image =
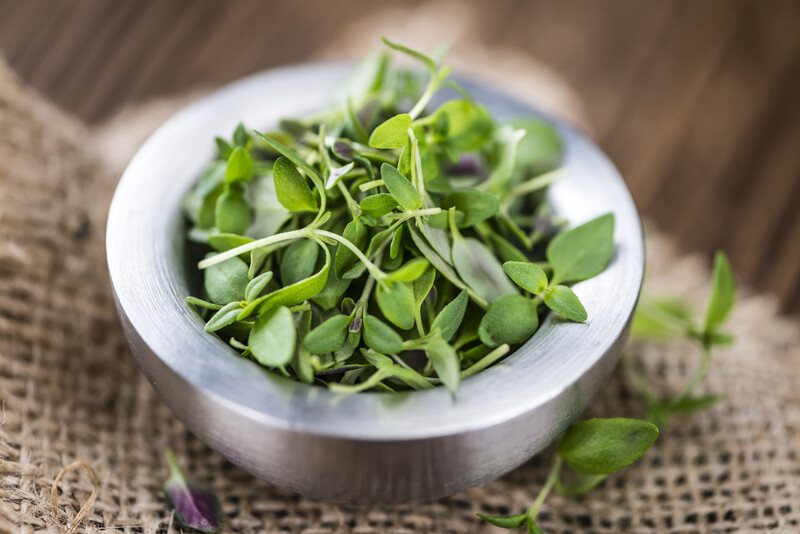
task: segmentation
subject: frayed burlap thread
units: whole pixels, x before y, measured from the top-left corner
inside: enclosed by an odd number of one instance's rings
[[[79,459],[90,463],[98,475],[98,497],[77,531],[148,533],[176,531],[160,487],[168,474],[162,451],[172,446],[192,477],[212,489],[221,499],[229,532],[380,533],[495,532],[475,517],[478,512],[498,514],[519,512],[529,505],[547,475],[548,453],[497,481],[431,504],[367,509],[351,509],[305,499],[268,485],[235,467],[197,440],[170,414],[135,368],[120,330],[108,287],[103,246],[104,219],[117,174],[104,168],[92,155],[88,132],[21,87],[4,66],[0,65],[0,533],[64,532],[94,488],[91,478],[72,472],[59,482],[62,521],[58,523],[51,506],[50,489],[62,468]],[[578,499],[548,498],[540,522],[547,532],[800,532],[800,357],[798,323],[777,316],[774,298],[746,294],[731,320],[730,328],[739,340],[736,346],[716,354],[707,390],[725,394],[725,400],[711,410],[675,421],[640,464],[610,479],[595,491]],[[667,240],[652,236],[649,241],[650,287],[656,292],[681,293],[697,301],[707,294],[707,269],[697,258],[679,256]],[[690,373],[698,355],[691,346],[632,345],[631,352],[643,362],[647,377],[665,391],[678,389]],[[615,375],[591,410],[592,415],[642,415],[642,406],[624,380]]]

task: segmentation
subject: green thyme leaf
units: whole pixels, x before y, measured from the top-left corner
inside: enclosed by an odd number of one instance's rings
[[[637,419],[620,418],[601,419],[597,418],[579,422],[571,427],[562,438],[558,450],[565,463],[577,472],[590,475],[611,474],[630,465],[640,459],[655,442],[659,434],[658,427],[649,422]]]
[[[394,232],[390,246],[390,258],[394,258],[398,257],[401,249],[402,243],[402,239],[404,226],[400,225]]]
[[[393,211],[398,205],[398,204],[392,195],[387,193],[378,193],[366,197],[360,202],[359,207],[364,214],[377,219]]]
[[[225,179],[228,183],[237,182],[244,182],[249,181],[253,178],[254,172],[254,168],[253,161],[248,151],[244,148],[240,147],[235,147],[228,158],[225,175]]]
[[[469,228],[494,216],[499,212],[500,204],[496,197],[475,189],[466,189],[449,194],[444,198],[441,208],[446,209],[453,207],[459,212],[464,214],[462,219],[458,224],[458,228]]]
[[[221,263],[212,266],[205,270],[204,279],[204,287],[210,301],[222,305],[235,301],[241,300],[244,296],[244,291],[249,280],[247,276],[248,268],[247,264],[239,258],[232,258]]]
[[[431,324],[431,330],[440,330],[443,339],[448,342],[451,340],[460,327],[464,317],[467,307],[469,301],[467,292],[464,290],[453,300],[446,305],[442,309]]]
[[[284,286],[294,284],[313,275],[321,247],[313,241],[309,239],[300,239],[290,244],[285,251],[280,266],[280,270],[281,280]]]
[[[207,309],[215,311],[221,309],[220,305],[197,298],[198,297],[189,296],[185,298],[187,303],[198,308]]]
[[[273,274],[270,270],[257,276],[248,282],[244,292],[244,300],[250,302],[254,301],[266,288],[269,283],[272,280]]]
[[[364,328],[363,339],[367,346],[377,352],[383,354],[399,354],[403,349],[403,339],[397,332],[388,325],[371,315],[364,315]]]
[[[314,354],[322,354],[335,351],[342,347],[346,340],[350,323],[350,318],[345,315],[334,315],[309,332],[303,341],[303,346]]]
[[[735,280],[732,269],[726,255],[722,252],[717,252],[715,257],[713,277],[712,278],[712,290],[706,313],[704,324],[704,332],[710,332],[720,325],[724,323],[733,307],[736,295],[736,287]]]
[[[519,344],[528,340],[536,330],[539,324],[537,304],[531,300],[519,295],[504,295],[495,300],[481,320],[478,332],[480,340],[489,347],[494,348],[504,344]]]
[[[440,117],[446,117],[447,123],[447,143],[451,149],[457,152],[471,152],[479,150],[487,144],[494,128],[494,124],[490,116],[484,107],[472,100],[460,99],[455,99],[442,104],[432,116],[436,119]]]
[[[585,309],[577,296],[570,288],[562,285],[556,285],[549,288],[544,295],[544,303],[552,310],[562,317],[575,322],[585,322],[588,316]]]
[[[479,295],[489,302],[493,302],[505,295],[516,294],[516,290],[511,282],[506,276],[500,263],[487,247],[474,238],[457,238],[453,240],[452,251],[452,261],[461,279]]]
[[[217,251],[221,252],[229,250],[253,241],[251,238],[233,233],[220,233],[218,234],[213,234],[208,236],[208,243],[210,247]],[[246,260],[250,253],[246,253],[240,256],[242,258]]]
[[[430,264],[425,258],[415,258],[393,271],[388,273],[387,280],[399,282],[413,282],[425,273]]]
[[[411,329],[414,325],[414,296],[411,287],[407,284],[399,282],[386,282],[379,284],[376,293],[376,297],[379,308],[385,317],[391,322],[400,328],[406,330]]]
[[[276,195],[280,203],[287,209],[294,212],[312,211],[316,211],[318,208],[317,202],[306,180],[299,172],[294,164],[285,157],[280,157],[275,162],[273,169],[274,182]]]
[[[553,269],[554,273],[551,283],[578,282],[592,277],[598,274],[606,267],[614,252],[614,218],[613,214],[606,214],[556,236],[549,244],[546,251],[547,258]]]
[[[425,342],[423,348],[439,378],[442,382],[451,392],[455,392],[458,388],[461,378],[460,364],[455,349],[442,338],[440,331],[433,331],[433,335]]]
[[[215,225],[220,232],[234,234],[242,234],[246,231],[250,224],[250,206],[245,196],[245,190],[238,184],[234,183],[228,185],[223,192],[217,199],[215,209]]]
[[[382,149],[390,149],[401,148],[405,145],[408,134],[407,132],[411,125],[412,119],[406,112],[395,116],[387,120],[374,129],[369,139],[369,146]]]
[[[210,318],[205,327],[205,332],[214,332],[218,330],[234,323],[238,314],[241,309],[241,305],[239,301],[235,301],[225,305]]]
[[[412,210],[419,209],[422,205],[423,201],[421,196],[408,179],[404,176],[394,167],[386,162],[381,165],[381,176],[384,181],[385,185],[396,202],[406,210]]]
[[[299,380],[306,384],[312,384],[314,381],[314,372],[311,360],[311,353],[303,346],[303,342],[311,329],[312,313],[310,309],[305,309],[300,312],[297,317],[295,323],[296,332],[298,341],[292,366]]]
[[[334,265],[335,274],[340,278],[358,262],[358,258],[350,249],[343,245],[339,244],[336,251]],[[341,235],[347,239],[357,247],[361,249],[365,246],[367,238],[367,229],[360,219],[357,218],[350,221],[345,227]]]
[[[563,143],[556,129],[549,123],[543,120],[525,117],[520,117],[510,121],[513,128],[525,130],[525,134],[518,147],[516,158],[516,168],[521,169],[531,169],[535,172],[541,172],[549,170],[557,166],[561,158],[563,150]]]
[[[331,262],[330,253],[327,248],[320,244],[325,254],[325,260],[321,269],[311,276],[295,283],[281,288],[273,292],[258,298],[254,301],[248,303],[239,315],[237,320],[242,320],[257,312],[261,312],[275,306],[292,306],[312,298],[322,291],[326,285]]]
[[[529,262],[513,261],[509,261],[503,264],[503,269],[512,281],[525,290],[536,295],[540,295],[547,289],[548,283],[547,275],[541,268]]]
[[[253,355],[258,362],[265,366],[274,367],[286,365],[291,360],[294,353],[296,338],[295,327],[291,312],[284,306],[278,306],[268,310],[259,316],[250,332],[248,344]]]

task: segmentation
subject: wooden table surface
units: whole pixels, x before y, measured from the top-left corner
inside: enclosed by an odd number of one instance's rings
[[[800,312],[800,1],[702,1],[580,0],[544,2],[494,0],[490,2],[462,2],[457,8],[477,10],[481,23],[474,36],[478,42],[515,48],[530,54],[562,76],[587,104],[587,110],[598,141],[621,169],[642,212],[677,239],[686,251],[727,250],[741,279],[779,295],[787,311]],[[68,111],[92,123],[101,120],[128,103],[227,82],[256,70],[306,59],[354,17],[388,4],[353,0],[289,2],[191,0],[81,0],[57,3],[47,0],[0,0],[0,51],[27,82]],[[416,1],[395,4],[402,7],[421,3]]]

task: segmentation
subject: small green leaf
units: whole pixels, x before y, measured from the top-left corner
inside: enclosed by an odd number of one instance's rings
[[[266,311],[258,317],[249,335],[248,345],[254,357],[260,364],[270,367],[276,367],[286,365],[291,360],[294,353],[296,338],[295,327],[291,312],[284,306],[277,306]]]
[[[407,210],[413,210],[418,209],[422,206],[423,200],[420,194],[406,177],[401,174],[396,168],[386,162],[381,165],[381,175],[387,188],[398,204]]]
[[[404,113],[395,116],[387,120],[375,128],[369,138],[369,146],[382,149],[395,149],[402,148],[405,144],[408,137],[408,130],[411,125],[412,119],[409,114]]]
[[[458,153],[477,151],[484,147],[489,140],[494,126],[491,116],[483,106],[471,100],[463,99],[453,99],[442,104],[435,112],[434,116],[447,118],[447,144]]]
[[[397,258],[401,250],[404,225],[400,225],[394,232],[390,246],[390,258]]]
[[[309,351],[305,349],[302,342],[311,330],[312,313],[309,308],[300,312],[297,317],[295,324],[297,335],[298,345],[296,349],[295,357],[292,363],[292,367],[300,381],[306,384],[313,384],[314,380],[314,371],[311,362],[311,355]]]
[[[505,295],[518,293],[511,281],[506,276],[500,263],[487,247],[474,238],[457,238],[453,240],[452,251],[452,260],[456,270],[463,281],[480,296],[491,303]]]
[[[222,306],[217,304],[200,299],[196,297],[190,296],[186,296],[186,303],[191,305],[197,308],[209,309],[215,311],[220,310]]]
[[[235,129],[233,135],[233,140],[235,145],[241,147],[245,147],[249,141],[250,137],[243,123],[240,122]]]
[[[216,251],[221,252],[229,250],[253,241],[251,238],[233,233],[221,233],[217,234],[213,234],[208,236],[208,244]],[[239,256],[242,258],[245,259],[251,253],[246,253]]]
[[[294,164],[288,159],[284,157],[280,157],[275,162],[273,169],[273,173],[276,195],[280,203],[287,209],[294,212],[315,211],[318,209],[317,202],[306,180],[299,172]]]
[[[379,353],[384,354],[399,354],[403,349],[403,339],[397,332],[388,325],[371,315],[365,315],[364,320],[364,328],[363,339],[367,346]]]
[[[425,273],[430,265],[430,263],[424,258],[415,258],[394,271],[387,273],[387,280],[399,282],[413,282]]]
[[[330,253],[327,247],[320,245],[323,249],[325,256],[324,264],[318,272],[307,278],[290,285],[282,287],[273,292],[258,298],[254,302],[249,302],[236,319],[241,321],[256,312],[261,312],[276,306],[292,306],[312,298],[324,289],[327,282],[331,261]],[[221,266],[228,262],[222,262]]]
[[[666,405],[671,412],[676,413],[688,413],[706,409],[717,403],[722,398],[720,395],[708,394],[695,396],[691,395],[685,395],[672,402],[667,402]]]
[[[344,345],[347,337],[350,320],[348,316],[339,314],[331,317],[309,332],[303,341],[303,346],[314,354],[323,354],[335,351]]]
[[[240,147],[235,147],[228,158],[225,175],[225,179],[227,183],[249,181],[253,178],[254,172],[254,168],[253,161],[248,151],[244,148]]]
[[[341,300],[343,295],[350,285],[351,280],[341,278],[337,276],[334,269],[330,269],[328,275],[328,280],[323,290],[313,298],[314,302],[320,306],[324,310],[329,310],[337,306]]]
[[[238,301],[243,298],[245,288],[249,280],[247,276],[248,268],[247,264],[242,260],[237,257],[235,257],[214,265],[205,270],[204,279],[204,287],[210,301],[218,304],[223,305],[233,301]]]
[[[376,300],[381,311],[388,320],[400,328],[406,330],[411,329],[414,325],[414,296],[411,288],[408,284],[397,282],[386,282],[379,284],[376,293]]]
[[[234,234],[242,234],[246,231],[250,224],[251,216],[251,210],[243,189],[239,184],[229,184],[217,199],[215,207],[215,225],[220,232]]]
[[[706,313],[704,324],[704,332],[711,332],[717,327],[725,322],[729,315],[734,303],[736,295],[736,285],[734,275],[730,264],[725,254],[721,251],[716,253],[712,283],[712,290]]]
[[[547,276],[541,268],[529,262],[509,261],[503,264],[503,268],[506,274],[519,286],[525,290],[536,295],[543,293],[547,288],[548,283]]]
[[[347,271],[349,270],[359,261],[357,256],[346,246],[338,244],[335,255],[334,268],[337,277],[342,278]],[[342,233],[343,237],[348,240],[361,250],[366,243],[367,235],[367,228],[361,221],[359,217],[350,221],[345,227]]]
[[[431,270],[427,270],[418,278],[412,283],[412,289],[414,298],[415,310],[419,310],[426,297],[428,296],[434,283],[436,275],[436,271],[432,269]]]
[[[455,207],[457,211],[464,214],[462,219],[458,224],[458,228],[469,228],[496,215],[499,211],[500,205],[499,201],[492,195],[475,189],[467,189],[448,194],[442,202],[441,206],[443,210]]]
[[[215,139],[215,144],[217,148],[217,152],[218,158],[226,162],[230,155],[233,150],[233,148],[226,140],[221,137],[217,136]]]
[[[559,134],[552,124],[542,120],[527,117],[512,120],[510,124],[515,128],[524,130],[526,132],[519,145],[516,156],[516,165],[517,169],[539,172],[550,170],[558,165],[563,151],[563,143]]]
[[[528,518],[527,514],[521,514],[505,516],[500,516],[484,514],[477,514],[479,518],[495,526],[507,529],[512,529],[517,528],[525,524]]]
[[[268,174],[254,179],[249,185],[250,201],[253,212],[253,219],[247,235],[252,237],[261,238],[274,235],[292,214],[279,202],[275,189],[274,176]]]
[[[554,271],[551,283],[577,282],[591,278],[603,271],[613,255],[614,249],[614,214],[606,214],[565,232],[558,234],[549,244],[546,251],[546,256]]]
[[[218,330],[235,322],[238,314],[241,309],[241,305],[239,301],[234,301],[224,306],[213,315],[205,326],[205,331],[210,333]]]
[[[544,303],[552,310],[562,317],[569,320],[577,322],[585,322],[588,316],[585,309],[575,293],[568,287],[561,285],[551,286],[545,293]]]
[[[439,272],[450,282],[461,289],[465,287],[464,282],[460,280],[459,276],[446,260],[436,252],[434,248],[427,240],[421,232],[415,226],[409,225],[408,229],[414,243],[422,254],[435,268]]]
[[[398,205],[393,196],[387,193],[378,193],[367,196],[360,202],[359,207],[362,213],[371,217],[377,219],[393,211]]]
[[[320,247],[312,239],[300,239],[291,243],[286,249],[283,255],[280,265],[280,273],[282,285],[287,286],[298,282],[309,277],[314,272],[320,251]]]
[[[505,344],[515,345],[525,342],[534,334],[539,325],[537,304],[530,299],[517,295],[505,295],[497,299],[490,307],[481,320],[478,332],[480,340],[486,345],[492,348]]]
[[[449,342],[458,330],[463,320],[469,300],[467,291],[463,290],[457,297],[446,305],[442,309],[431,324],[431,331],[439,329],[444,340]]]
[[[457,391],[461,378],[460,363],[456,351],[441,336],[440,331],[434,331],[434,333],[425,343],[423,348],[439,378],[448,390],[452,392]]]
[[[430,381],[413,369],[407,368],[394,363],[391,358],[372,350],[366,350],[362,349],[361,352],[365,359],[378,369],[390,372],[393,377],[398,379],[415,389],[428,389],[433,387]]]
[[[247,285],[244,293],[245,301],[251,302],[255,300],[264,290],[272,279],[273,275],[272,271],[268,271],[261,274],[252,279]]]
[[[625,418],[601,419],[597,418],[579,422],[570,427],[560,442],[559,453],[563,459],[571,468],[580,473],[592,475],[611,474],[632,464],[641,458],[653,445],[659,434],[658,428],[653,424],[644,420]]]

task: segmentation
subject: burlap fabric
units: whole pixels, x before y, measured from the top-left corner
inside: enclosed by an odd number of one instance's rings
[[[0,65],[0,532],[61,532],[93,488],[87,474],[69,473],[60,484],[61,523],[57,523],[50,503],[50,486],[62,467],[80,458],[91,464],[99,476],[99,495],[80,531],[168,532],[176,530],[160,490],[167,473],[162,451],[172,446],[191,475],[208,486],[221,498],[229,532],[489,532],[495,529],[479,522],[474,514],[519,512],[529,505],[544,480],[548,466],[547,454],[497,481],[432,504],[356,510],[308,500],[267,485],[235,467],[193,437],[160,402],[133,364],[118,324],[109,289],[103,249],[104,217],[118,173],[99,162],[96,137],[20,87],[4,66]],[[739,305],[729,326],[739,340],[734,348],[718,353],[707,388],[725,394],[726,400],[709,411],[676,421],[642,462],[581,499],[549,498],[540,519],[547,532],[655,532],[800,531],[800,334],[797,323],[778,316],[773,298],[748,294]],[[707,272],[701,259],[678,256],[668,241],[651,235],[649,242],[649,285],[652,291],[678,293],[699,301],[707,292]],[[631,351],[644,361],[648,378],[665,391],[681,387],[698,356],[689,346],[632,346]],[[620,375],[614,377],[591,410],[593,415],[641,415],[642,406]],[[102,147],[113,145],[106,130]]]

